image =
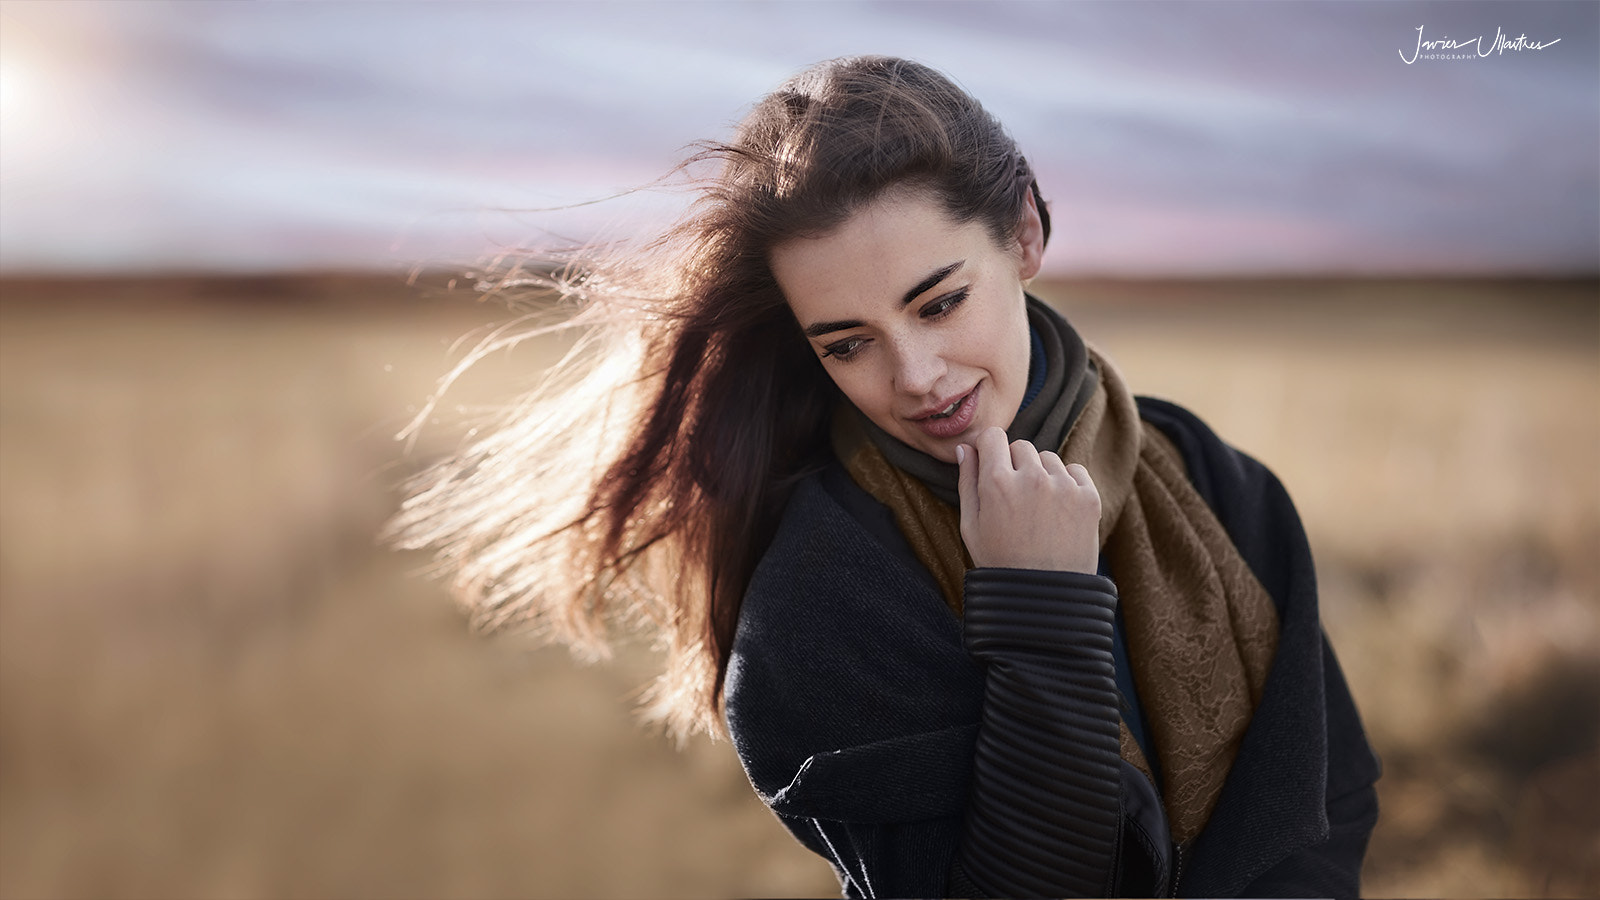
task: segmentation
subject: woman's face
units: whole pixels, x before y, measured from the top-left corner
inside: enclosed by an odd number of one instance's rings
[[[1039,219],[1030,196],[1017,240],[998,247],[981,222],[954,223],[938,201],[925,191],[895,188],[856,213],[838,227],[820,237],[792,239],[772,249],[770,267],[800,325],[833,380],[862,413],[887,433],[937,459],[955,463],[955,448],[989,426],[1009,427],[1020,406],[1028,379],[1030,341],[1022,283],[1038,272],[1044,244]]]

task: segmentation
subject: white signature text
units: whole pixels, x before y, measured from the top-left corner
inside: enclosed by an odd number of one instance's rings
[[[1508,38],[1501,28],[1497,28],[1497,36],[1485,50],[1482,35],[1473,39],[1456,41],[1447,36],[1438,40],[1424,40],[1424,26],[1419,26],[1416,47],[1411,58],[1407,60],[1402,49],[1398,51],[1402,61],[1411,66],[1419,58],[1462,58],[1468,54],[1452,54],[1448,52],[1470,47],[1478,58],[1501,54],[1506,51],[1541,50],[1559,42],[1560,38],[1544,42],[1533,41],[1523,34],[1514,39]]]

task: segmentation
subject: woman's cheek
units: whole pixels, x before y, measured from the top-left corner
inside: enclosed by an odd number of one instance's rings
[[[889,374],[863,360],[858,368],[849,373],[849,386],[841,384],[841,388],[860,411],[883,427],[887,418],[888,398],[892,391]]]

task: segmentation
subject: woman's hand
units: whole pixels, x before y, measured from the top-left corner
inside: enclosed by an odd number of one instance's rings
[[[1095,573],[1098,569],[1100,497],[1085,467],[1075,463],[1068,466],[1055,452],[1039,452],[1026,440],[1007,444],[1004,430],[991,426],[979,433],[973,445],[958,445],[961,534],[975,565]]]

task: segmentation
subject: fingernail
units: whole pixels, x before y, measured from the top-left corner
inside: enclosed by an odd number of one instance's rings
[[[955,450],[958,466],[964,463],[966,448],[965,444],[958,444]]]

